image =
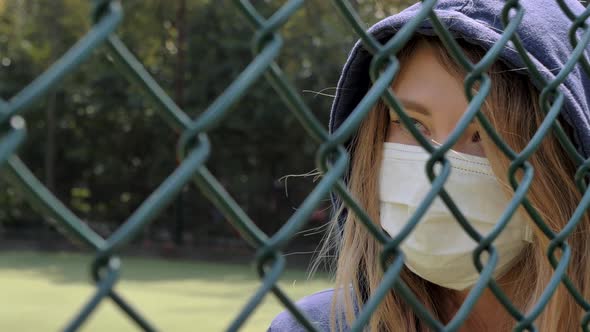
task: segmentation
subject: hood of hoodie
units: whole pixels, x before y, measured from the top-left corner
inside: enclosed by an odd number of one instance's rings
[[[520,4],[524,9],[524,17],[516,30],[532,61],[543,78],[547,81],[553,80],[571,56],[573,48],[569,40],[569,31],[573,23],[558,5],[556,0],[520,0]],[[489,50],[501,37],[504,30],[501,17],[505,2],[500,0],[441,0],[435,5],[434,10],[440,20],[454,37]],[[330,133],[334,133],[353,111],[365,95],[372,84],[369,75],[369,70],[372,54],[366,50],[359,39],[352,49],[343,68],[338,84],[330,115],[329,128]],[[573,142],[583,157],[590,157],[590,81],[579,62],[559,87],[565,98],[565,102],[561,114],[573,129]],[[423,8],[420,2],[398,13],[382,20],[371,27],[368,31],[378,40],[383,43],[390,39]],[[523,61],[511,42],[509,42],[498,59],[519,73],[528,75],[528,71]],[[415,34],[436,35],[431,22],[428,18],[421,22]],[[563,1],[576,16],[581,15],[585,9],[577,0]],[[339,204],[339,199],[333,194],[333,213]],[[586,44],[585,55],[587,59],[590,48]],[[578,40],[582,33],[577,32]],[[351,139],[345,144],[350,145]]]
[[[545,80],[552,81],[570,57],[573,48],[569,41],[569,30],[573,23],[559,7],[556,0],[520,0],[525,12],[522,22],[518,27],[517,32],[532,61]],[[454,37],[482,47],[487,50],[501,38],[503,30],[501,17],[504,1],[494,0],[442,0],[435,5],[434,11]],[[350,53],[339,80],[337,91],[331,110],[329,128],[331,133],[337,130],[359,103],[370,87],[369,67],[372,57],[359,40]],[[590,156],[590,81],[579,63],[559,87],[565,98],[565,103],[562,113],[565,119],[574,129],[574,143],[584,157]],[[387,41],[422,9],[422,4],[418,3],[377,23],[368,30],[378,40],[383,43]],[[529,75],[520,56],[510,42],[502,51],[499,59],[518,72]],[[435,35],[431,22],[426,18],[415,32],[425,35]],[[576,0],[566,0],[565,2],[576,16],[581,15],[585,8]],[[590,49],[587,45],[586,52]]]

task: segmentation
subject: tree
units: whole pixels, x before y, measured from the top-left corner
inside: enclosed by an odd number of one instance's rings
[[[19,154],[35,174],[65,203],[79,215],[108,233],[118,226],[176,167],[175,147],[178,135],[159,118],[156,106],[151,104],[141,90],[127,81],[100,49],[68,77],[26,115],[30,135]],[[126,17],[116,32],[159,83],[193,119],[198,117],[253,59],[250,46],[255,33],[246,19],[230,0],[207,0],[147,1],[130,0],[123,2]],[[307,134],[275,90],[262,78],[233,108],[228,117],[209,133],[213,151],[206,165],[259,226],[269,233],[275,232],[293,213],[316,184],[310,176],[290,179],[287,196],[282,177],[291,174],[303,174],[315,169],[314,159],[318,146]],[[0,97],[10,98],[42,72],[91,28],[89,2],[73,0],[0,1]],[[352,45],[358,38],[327,1],[306,1],[279,31],[285,42],[277,62],[317,118],[326,126],[333,93],[342,66]],[[187,228],[197,235],[235,236],[228,223],[213,223],[219,216],[213,205],[204,198],[194,186],[189,186],[184,196],[183,214]],[[0,211],[0,223],[7,225],[39,224],[39,218],[9,186],[0,188],[0,202],[6,208]],[[358,0],[353,3],[362,18],[369,24],[397,10],[404,3]],[[264,17],[270,17],[283,3],[260,1],[254,4]],[[156,219],[154,229],[174,223],[174,211],[172,207]]]

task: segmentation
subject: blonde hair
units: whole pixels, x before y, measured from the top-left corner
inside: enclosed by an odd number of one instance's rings
[[[345,290],[334,294],[331,312],[331,325],[333,330],[343,325],[342,312],[347,323],[351,324],[355,317],[354,303],[361,305],[379,286],[383,273],[379,259],[382,246],[368,231],[352,212],[346,213],[343,231],[337,222],[347,210],[342,204],[334,215],[314,268],[327,253],[335,252],[337,256],[335,289]],[[525,147],[545,117],[537,102],[539,94],[528,78],[510,71],[504,64],[497,62],[488,71],[493,86],[482,111],[503,139],[514,151],[519,152]],[[565,226],[582,197],[574,183],[575,166],[552,133],[549,133],[529,160],[536,175],[526,196],[552,231],[557,232]],[[347,189],[375,223],[379,222],[378,175],[381,160],[381,153],[389,121],[387,107],[383,102],[379,102],[363,121],[348,147],[352,157]],[[535,235],[533,243],[526,248],[510,272],[518,286],[509,298],[521,312],[527,312],[536,304],[554,272],[546,256],[549,240],[530,220]],[[372,315],[369,326],[370,331],[396,331],[421,332],[430,330],[395,291],[391,289]],[[562,283],[557,289],[539,317],[534,321],[540,332],[579,330],[583,311]],[[432,315],[444,323],[448,322],[460,303],[453,303],[453,291],[431,283],[415,275],[404,267],[400,277]],[[585,213],[575,231],[567,240],[571,248],[571,261],[568,267],[568,276],[584,298],[589,299],[590,265],[586,260],[590,244],[583,236],[588,234],[589,218]],[[426,42],[435,50],[440,62],[460,79],[466,73],[456,64],[440,41],[434,37],[416,37],[397,55],[403,65],[418,43]],[[484,134],[482,143],[495,174],[501,180],[507,182],[509,160]],[[461,41],[466,56],[475,62],[483,56],[484,50]],[[567,124],[560,122],[569,130]]]

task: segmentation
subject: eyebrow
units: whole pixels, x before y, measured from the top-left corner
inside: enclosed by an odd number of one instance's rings
[[[404,107],[405,108],[409,108],[419,113],[421,113],[428,116],[432,113],[423,105],[417,102],[410,100],[409,100],[402,98],[397,98]]]

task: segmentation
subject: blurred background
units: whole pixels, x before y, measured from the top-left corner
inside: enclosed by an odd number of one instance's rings
[[[140,89],[129,83],[100,49],[25,115],[29,137],[17,153],[37,177],[65,204],[97,232],[105,237],[112,233],[177,166],[175,147],[180,134],[169,128]],[[160,329],[173,331],[224,330],[260,284],[252,264],[254,252],[216,209],[193,185],[187,185],[176,201],[123,250],[123,279],[116,287]],[[116,32],[171,97],[191,118],[197,118],[252,60],[251,45],[253,31],[231,0],[123,0],[125,18]],[[258,226],[270,236],[290,217],[316,184],[314,157],[318,147],[268,83],[261,79],[209,135],[213,149],[207,167]],[[52,331],[61,329],[94,291],[88,272],[93,253],[64,236],[55,224],[32,209],[17,189],[1,182],[0,194],[0,292],[11,299],[0,304],[0,331]],[[59,58],[91,28],[91,1],[71,0],[0,0],[0,97],[9,100]],[[285,44],[277,61],[319,121],[327,127],[329,110],[341,68],[357,37],[328,0],[307,1],[280,31]],[[313,251],[317,248],[331,213],[328,199],[310,218],[305,230],[285,250],[289,269],[282,279],[289,294],[296,298],[330,287],[330,276],[322,271],[309,281],[305,273]],[[103,331],[135,330],[134,326],[106,300],[82,330]],[[351,0],[351,4],[368,26],[414,1]],[[248,322],[243,330],[264,331],[274,316],[284,309],[269,295],[267,301]],[[250,2],[267,18],[286,1],[254,0]]]

